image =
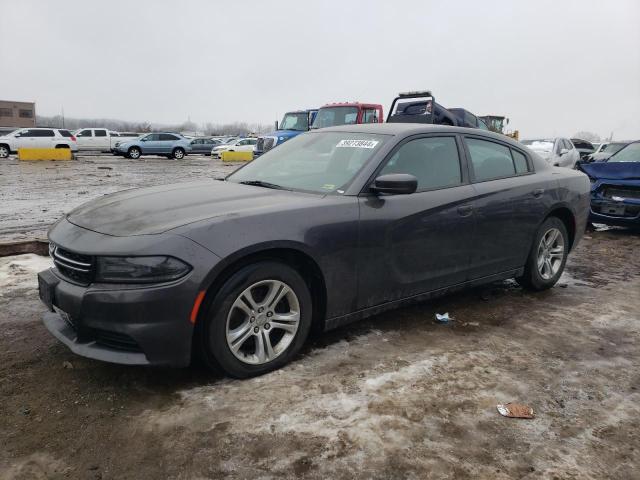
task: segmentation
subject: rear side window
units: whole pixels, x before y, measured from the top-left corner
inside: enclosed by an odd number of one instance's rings
[[[54,137],[56,133],[52,130],[33,130],[34,134],[34,135],[31,136],[40,137]]]
[[[72,133],[67,130],[59,130],[59,132],[63,137],[67,137],[68,138],[72,137]]]
[[[414,175],[418,180],[418,190],[429,190],[450,187],[461,184],[461,174],[460,161],[456,142],[454,137],[429,137],[412,140],[404,144],[396,151],[379,174],[404,173]]]
[[[95,137],[106,137],[107,135],[107,134],[106,130],[95,130],[94,133]]]
[[[475,180],[480,182],[505,177],[514,176],[516,172],[509,148],[497,143],[471,138],[465,139],[471,158]]]
[[[526,156],[518,151],[512,149],[511,151],[513,158],[515,169],[517,174],[526,173],[529,171]]]
[[[164,141],[171,141],[178,140],[178,137],[174,136],[176,135],[166,134],[160,134],[159,136],[159,140]]]

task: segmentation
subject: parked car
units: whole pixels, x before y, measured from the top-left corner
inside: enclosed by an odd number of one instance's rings
[[[400,123],[341,126],[301,134],[245,165],[220,182],[212,179],[119,192],[97,198],[64,215],[49,231],[50,250],[55,267],[39,274],[40,297],[50,310],[43,318],[45,326],[74,352],[83,356],[117,363],[186,366],[196,351],[206,363],[237,377],[258,375],[280,367],[292,359],[304,343],[311,328],[331,329],[385,310],[464,287],[514,277],[525,287],[539,291],[553,287],[562,273],[567,256],[583,235],[589,211],[589,178],[576,170],[551,168],[541,157],[505,136],[480,130]]]
[[[585,159],[595,152],[594,146],[591,142],[584,140],[575,138],[571,138],[570,141],[578,151],[580,159],[581,160]]]
[[[192,153],[197,154],[210,155],[213,147],[220,144],[222,141],[207,137],[203,138],[202,137],[191,140]]]
[[[75,154],[78,150],[76,139],[71,132],[65,129],[41,128],[22,128],[0,137],[0,158],[6,158],[12,153],[17,153],[18,148],[69,148]]]
[[[309,130],[319,109],[310,109],[286,112],[279,126],[273,131],[265,135],[258,137],[254,156],[258,156],[272,148],[279,145],[296,136]]]
[[[616,141],[614,142],[602,143],[597,150],[586,159],[591,162],[596,162],[605,161],[617,152],[623,148],[632,141]]]
[[[84,151],[110,152],[114,150],[117,143],[126,140],[131,140],[131,138],[122,138],[118,132],[111,131],[105,128],[85,128],[77,130],[74,134],[76,136],[79,150]]]
[[[449,111],[457,117],[459,122],[458,125],[463,126],[469,128],[477,128],[485,130],[490,130],[486,124],[483,120],[467,110],[462,108],[449,108]]]
[[[640,140],[628,144],[618,151],[605,161],[590,163],[581,162],[578,168],[588,175],[591,180],[591,207],[590,218],[591,222],[611,225],[640,227]]]
[[[136,139],[118,143],[113,154],[125,156],[129,158],[136,159],[144,155],[155,155],[166,156],[169,158],[182,159],[186,155],[192,151],[190,140],[177,133],[150,133]]]
[[[546,160],[550,165],[570,168],[574,168],[580,157],[578,150],[574,146],[571,141],[565,138],[548,138],[544,139],[531,139],[523,140],[520,142]]]
[[[231,140],[227,143],[221,144],[214,146],[211,150],[211,154],[212,158],[220,158],[222,151],[251,151],[255,152],[257,142],[257,138],[251,137],[246,138],[242,138]]]

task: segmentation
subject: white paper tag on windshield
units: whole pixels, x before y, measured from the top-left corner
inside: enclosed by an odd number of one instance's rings
[[[343,139],[335,146],[337,147],[358,148],[362,148],[371,149],[375,148],[379,141],[373,140],[357,140]]]

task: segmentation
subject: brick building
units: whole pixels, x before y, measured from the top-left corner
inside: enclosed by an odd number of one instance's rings
[[[0,100],[0,127],[36,127],[36,117],[35,102],[5,101]]]

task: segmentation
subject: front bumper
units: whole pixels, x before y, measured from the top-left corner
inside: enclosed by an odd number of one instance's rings
[[[637,182],[611,183],[599,183],[593,187],[591,194],[591,200],[589,220],[593,223],[599,223],[616,226],[640,226],[640,198],[628,197],[612,195],[610,196],[605,195],[604,192],[607,188],[615,188],[621,186],[625,187],[631,184],[637,188]]]
[[[206,249],[181,236],[161,234],[156,237],[167,237],[179,252],[174,251],[165,253],[184,259],[195,268],[183,278],[170,283],[143,285],[124,285],[91,283],[87,285],[80,285],[67,278],[55,268],[38,273],[40,297],[49,310],[43,317],[43,323],[50,332],[76,354],[97,360],[130,365],[161,365],[182,367],[190,364],[194,326],[190,321],[191,312],[206,275],[219,259]],[[128,242],[130,248],[137,252],[143,245],[134,246],[135,241],[149,242],[149,238],[122,237],[98,238],[107,236],[74,226],[65,220],[56,225],[50,233],[51,239],[58,244],[88,254],[101,254],[96,251],[87,251],[88,242],[98,245],[105,242],[114,243],[115,254],[121,254],[118,248]],[[73,231],[76,237],[72,240]]]

